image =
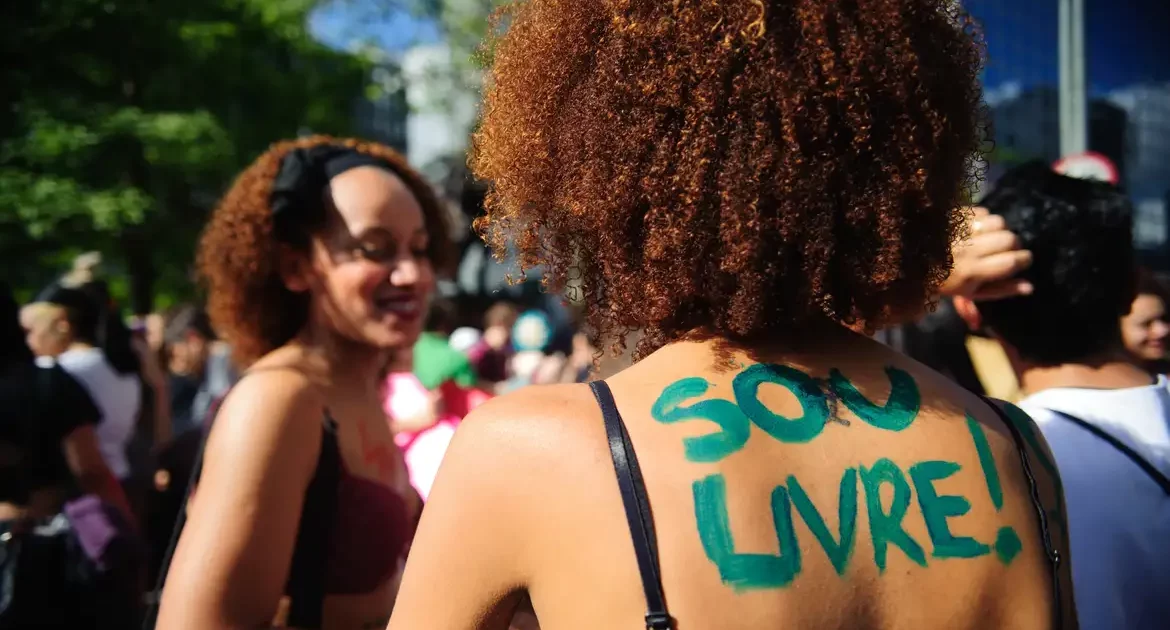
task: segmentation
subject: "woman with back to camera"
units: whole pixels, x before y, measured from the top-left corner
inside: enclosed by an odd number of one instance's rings
[[[416,342],[433,287],[434,270],[447,264],[445,214],[429,188],[395,151],[381,145],[317,137],[276,144],[243,172],[214,213],[200,246],[199,267],[209,287],[208,311],[214,325],[247,371],[219,408],[207,442],[202,472],[163,592],[158,628],[254,628],[272,624],[300,628],[366,628],[384,625],[393,604],[401,565],[420,508],[383,413],[380,386],[390,354]]]
[[[22,309],[21,318],[27,333],[28,345],[38,357],[55,362],[80,382],[101,412],[101,420],[96,429],[101,451],[109,467],[126,489],[134,495],[131,457],[128,452],[142,408],[143,392],[140,362],[131,345],[128,332],[109,304],[109,295],[103,283],[88,276],[67,278],[44,289],[33,302]]]
[[[529,597],[543,629],[646,628],[1075,628],[1061,488],[1050,454],[1030,419],[1013,407],[991,404],[860,333],[919,315],[945,278],[970,213],[958,210],[979,143],[980,49],[962,10],[951,0],[593,2],[534,0],[515,6],[495,56],[473,160],[478,175],[495,184],[481,228],[497,247],[513,236],[523,266],[540,264],[553,290],[580,282],[589,329],[606,348],[619,349],[627,331],[640,331],[639,362],[601,383],[526,388],[488,403],[467,417],[449,449],[411,551],[390,630],[502,629],[516,605]]]

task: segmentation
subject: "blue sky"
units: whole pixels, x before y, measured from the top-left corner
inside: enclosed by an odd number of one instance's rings
[[[1086,42],[1089,49],[1088,73],[1091,91],[1100,93],[1136,83],[1170,81],[1170,0],[1086,0]],[[1057,82],[1057,0],[962,0],[969,11],[983,23],[989,54],[986,83],[993,88],[1009,82],[1024,86]],[[375,17],[361,9],[361,0],[333,4],[313,16],[311,27],[315,35],[327,44],[340,47],[359,40],[372,42],[390,51],[399,51],[417,43],[433,42],[440,36],[433,24],[403,14]]]
[[[1170,80],[1170,4],[1165,0],[1086,0],[1086,44],[1088,51],[1087,73],[1092,92],[1100,93],[1137,83]],[[986,82],[990,88],[1014,81],[1024,85],[1055,84],[1058,76],[1057,53],[1057,0],[965,0],[964,5],[983,25],[989,53]]]
[[[331,3],[314,13],[310,20],[310,30],[317,39],[333,47],[344,48],[356,41],[371,42],[388,51],[394,52],[403,50],[415,44],[434,42],[440,37],[438,31],[431,22],[414,18],[406,13],[384,16],[372,11],[362,10],[360,1]]]

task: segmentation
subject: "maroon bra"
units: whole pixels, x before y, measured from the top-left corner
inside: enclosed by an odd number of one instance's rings
[[[371,480],[350,473],[346,468],[339,449],[335,422],[326,411],[323,423],[322,445],[316,470],[306,492],[289,578],[285,590],[290,599],[289,625],[295,627],[319,627],[321,622],[321,604],[325,595],[351,595],[371,592],[393,577],[413,538],[417,520],[411,517],[406,499],[395,490]]]

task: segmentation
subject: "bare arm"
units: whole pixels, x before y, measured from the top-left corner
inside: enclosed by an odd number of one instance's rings
[[[139,357],[142,367],[143,378],[154,392],[153,400],[154,408],[151,415],[154,424],[152,428],[153,444],[157,446],[168,443],[172,437],[172,428],[169,386],[165,371],[159,363],[157,353],[143,340],[136,340],[133,347]]]
[[[256,628],[270,626],[280,604],[290,567],[305,492],[315,468],[321,442],[321,421],[324,404],[304,377],[290,370],[254,373],[238,385],[223,403],[206,447],[202,477],[166,581],[157,628],[171,630],[182,629]]]
[[[539,473],[540,462],[529,454],[530,446],[514,420],[518,395],[490,401],[471,413],[456,432],[428,501],[410,554],[388,630],[507,630],[526,588],[529,560],[525,553],[531,519],[530,483],[521,481]],[[527,630],[534,626],[530,624],[514,626]]]
[[[66,462],[81,489],[87,493],[95,495],[105,502],[120,510],[129,523],[134,523],[134,518],[124,491],[116,478],[106,464],[100,452],[94,427],[86,424],[71,431],[61,442]]]

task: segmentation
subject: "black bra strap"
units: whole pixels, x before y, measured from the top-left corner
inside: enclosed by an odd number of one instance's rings
[[[594,381],[590,386],[602,412],[611,454],[632,539],[647,603],[646,626],[649,630],[672,630],[673,621],[667,611],[661,579],[656,537],[644,483],[631,442],[608,385],[603,381]]]
[[[1109,444],[1124,455],[1145,472],[1155,483],[1159,485],[1165,494],[1170,495],[1170,479],[1146,459],[1129,446],[1114,436],[1100,428],[1072,415],[1059,411],[1048,409],[1052,413],[1076,425]]]
[[[315,472],[306,491],[285,592],[290,599],[286,625],[293,628],[322,628],[330,545],[337,506],[342,463],[335,421],[326,409],[322,425],[322,441]]]
[[[1042,502],[1036,478],[1030,463],[1025,439],[1014,422],[996,402],[984,396],[984,400],[1004,423],[1010,431],[1019,453],[1022,468],[1029,486],[1032,503],[1037,513],[1042,543],[1049,561],[1052,574],[1053,606],[1056,623],[1054,627],[1063,629],[1063,604],[1060,585],[1060,573],[1061,557],[1052,539],[1047,511]]]

